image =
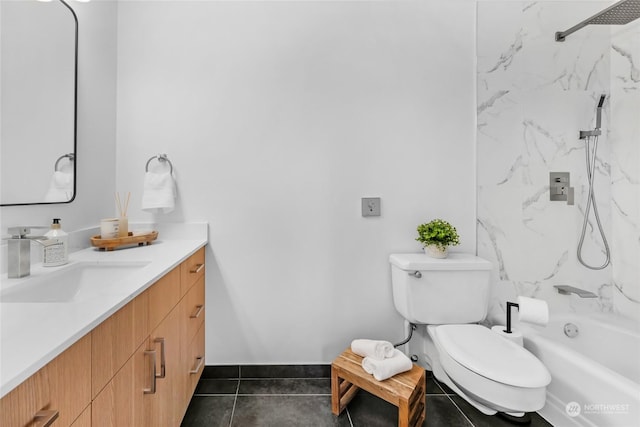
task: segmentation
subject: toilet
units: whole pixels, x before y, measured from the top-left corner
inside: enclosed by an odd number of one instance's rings
[[[460,253],[450,253],[446,259],[432,258],[424,254],[394,254],[390,256],[394,308],[410,323],[418,326],[413,338],[408,344],[409,354],[417,356],[417,363],[432,371],[436,379],[444,383],[473,406],[488,415],[504,413],[512,417],[521,417],[527,412],[539,411],[545,404],[547,386],[551,380],[548,370],[535,356],[519,345],[478,324],[486,317],[490,292],[491,263],[475,255]]]

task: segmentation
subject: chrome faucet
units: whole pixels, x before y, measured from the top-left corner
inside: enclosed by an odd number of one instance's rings
[[[49,246],[62,244],[56,240],[49,239],[45,236],[28,236],[32,229],[44,229],[49,227],[39,226],[18,226],[8,228],[8,233],[12,236],[8,239],[8,278],[20,278],[30,275],[31,252],[30,254],[31,241],[35,241],[46,247]]]
[[[577,288],[572,286],[564,285],[554,285],[554,288],[556,288],[559,294],[565,295],[569,295],[573,293],[577,295],[581,298],[597,298],[598,296],[592,292]]]

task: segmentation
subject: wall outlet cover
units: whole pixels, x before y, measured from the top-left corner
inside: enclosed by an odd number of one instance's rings
[[[378,216],[382,215],[381,214],[381,200],[378,196],[374,198],[362,198],[362,217]]]

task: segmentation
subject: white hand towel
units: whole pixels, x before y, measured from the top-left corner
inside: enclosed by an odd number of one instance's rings
[[[145,172],[144,189],[142,200],[142,210],[157,213],[168,213],[174,210],[175,206],[175,200],[176,192],[174,179],[170,172],[159,173],[151,172]]]
[[[60,171],[55,171],[51,179],[49,189],[48,189],[44,199],[47,202],[55,202],[68,201],[72,198],[74,190],[74,181],[73,173]]]
[[[372,374],[377,381],[382,381],[395,375],[412,369],[413,365],[410,359],[405,354],[395,348],[391,357],[380,360],[374,359],[369,357],[365,357],[362,362],[362,367],[367,373]]]
[[[381,360],[387,357],[391,357],[393,355],[394,349],[393,345],[386,341],[363,339],[357,339],[352,341],[351,346],[351,350],[356,354],[363,357],[369,357]]]

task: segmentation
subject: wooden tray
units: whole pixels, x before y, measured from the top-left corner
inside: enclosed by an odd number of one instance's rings
[[[138,244],[137,246],[150,245],[152,241],[157,239],[158,233],[157,231],[150,231],[148,232],[129,232],[127,237],[104,239],[99,235],[90,238],[92,245],[102,250],[112,251],[117,248]]]

